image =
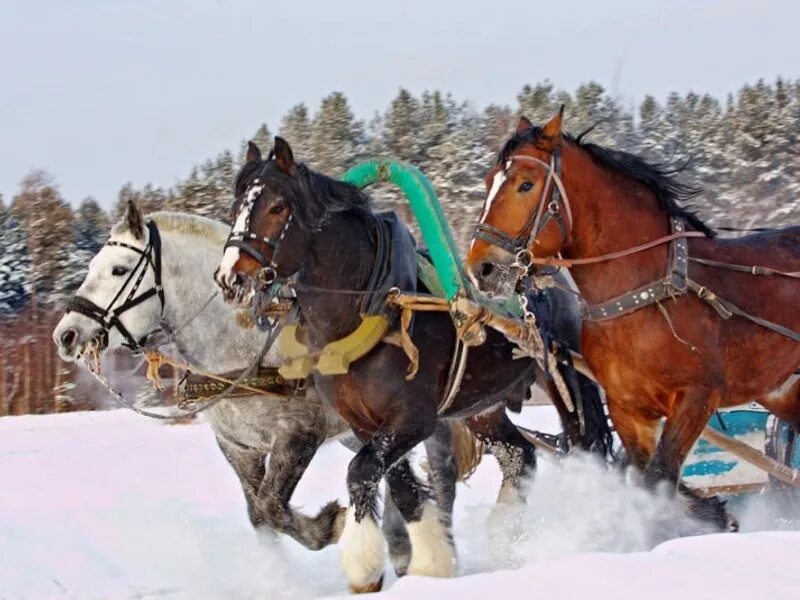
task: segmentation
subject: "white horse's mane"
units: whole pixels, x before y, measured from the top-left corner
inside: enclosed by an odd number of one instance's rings
[[[145,220],[152,219],[160,231],[197,236],[205,240],[221,245],[226,242],[229,231],[229,226],[223,223],[203,216],[177,212],[165,211],[159,211],[145,215]],[[123,219],[112,228],[112,235],[125,226]]]

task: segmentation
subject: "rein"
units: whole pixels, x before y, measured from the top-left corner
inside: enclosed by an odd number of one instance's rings
[[[152,357],[153,360],[181,367],[215,380],[228,384],[227,388],[199,405],[193,401],[182,402],[177,406],[183,413],[172,415],[164,414],[147,410],[139,407],[133,400],[129,400],[120,392],[113,387],[109,380],[88,364],[88,370],[92,375],[110,394],[115,401],[121,406],[129,409],[143,416],[160,420],[170,420],[181,419],[194,416],[210,408],[228,397],[238,388],[243,388],[258,394],[270,397],[277,396],[241,383],[252,376],[288,321],[293,318],[291,311],[281,317],[265,340],[264,344],[255,357],[243,372],[234,380],[203,371],[199,371],[186,364],[174,360],[159,353],[157,357]],[[154,363],[149,361],[148,370],[148,378],[156,385],[158,381],[157,370],[158,364],[154,364],[156,371],[155,376],[151,378]],[[150,354],[148,361],[152,359]]]
[[[696,231],[679,231],[636,246],[628,249],[591,257],[576,259],[567,259],[551,257],[529,257],[529,265],[561,267],[569,268],[575,266],[594,264],[620,258],[641,252],[682,238],[701,237],[706,237],[704,233]]]
[[[106,307],[102,308],[93,302],[76,294],[67,303],[65,313],[76,312],[93,320],[101,326],[103,340],[107,344],[110,330],[115,329],[126,339],[125,346],[135,352],[140,351],[150,333],[139,340],[135,339],[121,321],[121,315],[154,296],[158,297],[163,315],[165,300],[162,284],[162,269],[161,240],[157,225],[151,220],[147,224],[149,235],[148,243],[143,249],[123,242],[108,240],[105,245],[125,248],[139,254],[139,259],[123,284]],[[153,268],[155,285],[137,296],[137,292],[149,267]],[[113,308],[131,281],[134,282],[125,300],[118,307]]]

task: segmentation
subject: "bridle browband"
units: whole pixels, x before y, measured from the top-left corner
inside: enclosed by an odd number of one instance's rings
[[[277,267],[276,258],[282,242],[286,234],[293,217],[291,211],[279,233],[270,239],[251,230],[251,219],[253,207],[263,191],[264,187],[260,179],[265,175],[269,159],[259,174],[248,187],[245,193],[246,197],[235,219],[224,248],[234,247],[244,252],[259,263],[263,269],[258,274],[259,281],[265,285],[271,285],[277,278]],[[251,243],[255,241],[262,243],[272,249],[272,257],[269,259]],[[244,227],[244,231],[235,231],[235,224],[244,210],[246,211]],[[253,191],[256,186],[260,186],[256,194],[251,197]]]
[[[475,229],[475,238],[496,246],[516,256],[519,262],[521,257],[532,258],[530,250],[531,242],[535,243],[539,235],[551,221],[556,221],[561,235],[561,248],[571,242],[573,221],[570,204],[561,177],[562,162],[560,149],[556,147],[549,163],[532,156],[522,155],[511,156],[503,167],[504,172],[508,170],[513,162],[518,161],[535,163],[547,169],[547,175],[536,209],[517,235],[513,236],[490,224],[479,222]],[[549,193],[549,201],[545,203]]]
[[[107,345],[110,329],[116,329],[126,340],[124,345],[135,351],[140,350],[145,343],[149,333],[137,341],[124,325],[120,318],[124,313],[156,295],[160,302],[162,316],[164,311],[165,301],[162,280],[161,238],[157,226],[152,220],[147,225],[149,236],[148,244],[143,249],[124,242],[110,240],[106,242],[106,246],[115,246],[125,248],[139,254],[139,259],[123,284],[112,299],[104,309],[88,299],[75,294],[69,301],[65,309],[65,313],[76,312],[93,320],[101,326],[103,339]],[[149,267],[152,267],[154,274],[154,286],[137,296],[136,294]],[[113,308],[132,279],[134,282],[125,300],[118,306]]]

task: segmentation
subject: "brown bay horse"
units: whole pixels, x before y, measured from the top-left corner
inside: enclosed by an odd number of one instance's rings
[[[800,289],[800,226],[731,239],[719,239],[701,220],[680,205],[694,193],[674,179],[674,172],[628,153],[610,150],[561,133],[561,112],[542,127],[534,127],[524,116],[486,177],[488,196],[467,259],[467,269],[483,291],[503,296],[514,294],[538,266],[568,267],[584,303],[581,347],[586,360],[606,392],[611,419],[634,465],[641,469],[649,486],[664,480],[677,487],[681,465],[715,409],[756,400],[782,419],[800,428],[800,409],[795,372],[800,364],[800,314],[796,304]],[[703,500],[681,485],[693,512],[724,527],[735,525],[717,500]],[[660,439],[658,433],[662,418],[666,419]]]

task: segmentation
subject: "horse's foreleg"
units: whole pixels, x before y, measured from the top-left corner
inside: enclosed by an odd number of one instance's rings
[[[453,435],[449,425],[446,421],[440,420],[437,424],[435,432],[425,442],[428,465],[428,481],[435,501],[449,528],[452,521],[452,515],[456,492],[456,484],[459,476],[458,469],[454,455]]]
[[[643,472],[655,451],[657,432],[660,420],[657,416],[646,414],[611,394],[607,394],[607,399],[609,414],[614,427],[621,440],[631,465]]]
[[[387,474],[392,499],[406,523],[411,547],[411,557],[408,567],[408,574],[438,577],[452,577],[455,572],[456,561],[453,541],[449,526],[449,517],[435,504],[430,501],[428,492],[414,474],[407,459],[402,459]]]
[[[258,528],[265,523],[257,502],[259,488],[264,478],[265,470],[265,456],[263,452],[245,448],[217,435],[217,442],[225,458],[233,468],[240,481],[245,497],[249,519],[254,528]]]
[[[434,434],[424,441],[426,450],[428,483],[437,507],[439,508],[441,521],[449,533],[452,522],[452,512],[455,499],[458,470],[454,456],[452,431],[446,421],[438,421]],[[403,515],[398,508],[387,480],[382,528],[388,543],[391,560],[397,574],[401,576],[407,573],[411,557],[411,544]]]
[[[279,532],[289,535],[306,547],[312,550],[318,550],[336,541],[343,525],[344,509],[334,500],[323,507],[317,516],[309,517],[292,509],[290,505],[291,498],[301,478],[319,447],[324,441],[324,437],[317,431],[289,431],[287,435],[278,435],[273,444],[266,473],[258,491],[257,503],[264,522]]]
[[[502,483],[498,498],[498,503],[519,503],[524,502],[523,486],[527,477],[533,476],[536,466],[535,447],[524,437],[508,417],[504,406],[499,406],[482,412],[467,419],[467,425],[472,431],[488,448],[499,464],[502,475]]]
[[[655,451],[645,470],[645,482],[652,487],[665,480],[690,500],[689,508],[695,516],[705,521],[713,522],[722,530],[734,530],[738,528],[736,521],[725,511],[724,503],[716,498],[701,498],[683,484],[679,485],[680,470],[688,454],[720,402],[720,394],[703,388],[696,388],[688,391],[675,404],[671,413],[667,419],[660,439]]]

